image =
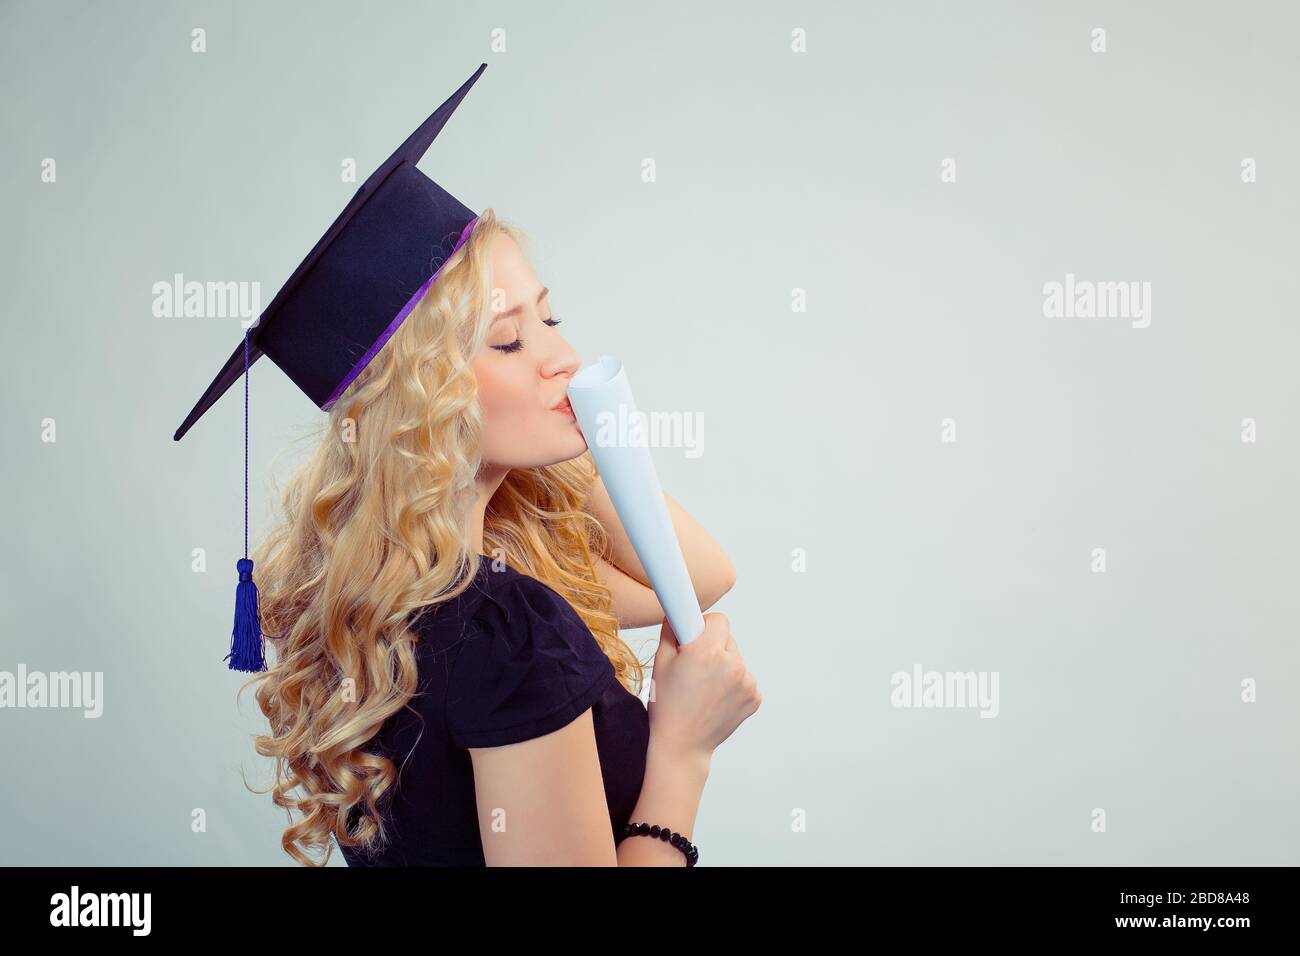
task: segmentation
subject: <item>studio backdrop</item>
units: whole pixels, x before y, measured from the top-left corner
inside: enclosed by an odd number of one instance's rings
[[[265,724],[242,674],[227,670],[236,559],[243,553],[243,378],[177,443],[172,434],[213,373],[372,169],[482,62],[489,67],[418,166],[476,211],[489,208],[527,232],[533,264],[584,363],[621,356],[642,410],[664,425],[650,451],[663,487],[708,529],[735,562],[736,584],[720,602],[764,703],[716,752],[693,836],[712,864],[1300,864],[1297,619],[1300,614],[1300,323],[1294,295],[1300,214],[1300,9],[1289,3],[460,3],[60,3],[0,6],[0,272],[8,358],[0,380],[5,544],[0,576],[1,863],[294,865],[279,847],[286,816],[264,793],[272,768],[251,746]],[[249,532],[265,533],[286,480],[317,438],[323,413],[265,359],[249,372]],[[658,627],[622,632],[642,661],[653,657]]]

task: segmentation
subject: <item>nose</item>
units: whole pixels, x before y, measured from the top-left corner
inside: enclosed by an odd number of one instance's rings
[[[552,330],[554,334],[549,337],[547,354],[542,364],[542,373],[544,377],[550,378],[562,375],[566,375],[571,378],[581,367],[581,357],[557,331]]]

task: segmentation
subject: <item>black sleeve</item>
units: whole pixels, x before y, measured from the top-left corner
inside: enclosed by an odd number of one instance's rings
[[[595,704],[615,675],[614,668],[577,612],[559,594],[538,579],[520,574],[481,605],[469,623],[450,670],[445,706],[446,725],[452,744],[461,748],[498,746],[541,736],[565,726]]]

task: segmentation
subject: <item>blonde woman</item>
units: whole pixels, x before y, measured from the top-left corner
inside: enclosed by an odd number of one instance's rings
[[[282,520],[255,551],[262,630],[274,652],[275,664],[253,680],[271,733],[257,738],[257,752],[276,759],[275,803],[292,811],[282,848],[304,865],[327,862],[332,839],[350,865],[574,865],[683,866],[713,752],[759,705],[761,698],[720,613],[707,613],[705,634],[680,648],[609,501],[565,396],[580,357],[562,336],[550,296],[525,257],[523,234],[488,210],[477,216],[422,298],[332,405],[318,449],[285,488]],[[703,610],[714,604],[735,582],[734,566],[708,533],[668,497],[670,512]],[[618,629],[662,624],[649,711],[638,698],[645,674]],[[624,837],[626,823],[647,823],[674,840]]]
[[[486,210],[479,216],[416,166],[488,65],[484,62],[360,187],[254,323],[172,437],[178,442],[241,376],[245,395],[245,522],[228,667],[251,673],[270,732],[255,739],[258,753],[274,758],[273,800],[291,817],[281,845],[297,862],[324,865],[337,842],[350,865],[694,865],[700,856],[690,837],[713,750],[759,707],[760,697],[720,613],[705,614],[705,632],[680,649],[607,495],[564,396],[580,360],[559,331],[550,296],[523,255],[523,233]],[[248,453],[249,368],[265,355],[328,417],[314,453],[285,489],[280,520],[249,558]],[[735,582],[732,565],[716,542],[669,497],[666,501],[703,610]],[[642,664],[619,637],[619,628],[663,623],[648,708],[641,704]]]

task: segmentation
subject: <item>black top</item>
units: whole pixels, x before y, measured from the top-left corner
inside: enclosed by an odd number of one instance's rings
[[[348,866],[485,865],[477,819],[472,761],[466,748],[498,746],[541,736],[563,727],[590,707],[613,835],[628,821],[638,799],[644,775],[650,725],[645,705],[618,681],[613,666],[582,619],[563,597],[539,580],[507,566],[496,573],[485,556],[473,582],[461,596],[415,615],[419,689],[408,705],[391,716],[364,749],[381,751],[398,765],[398,781],[379,803],[390,837],[373,858],[354,848],[340,848]]]

